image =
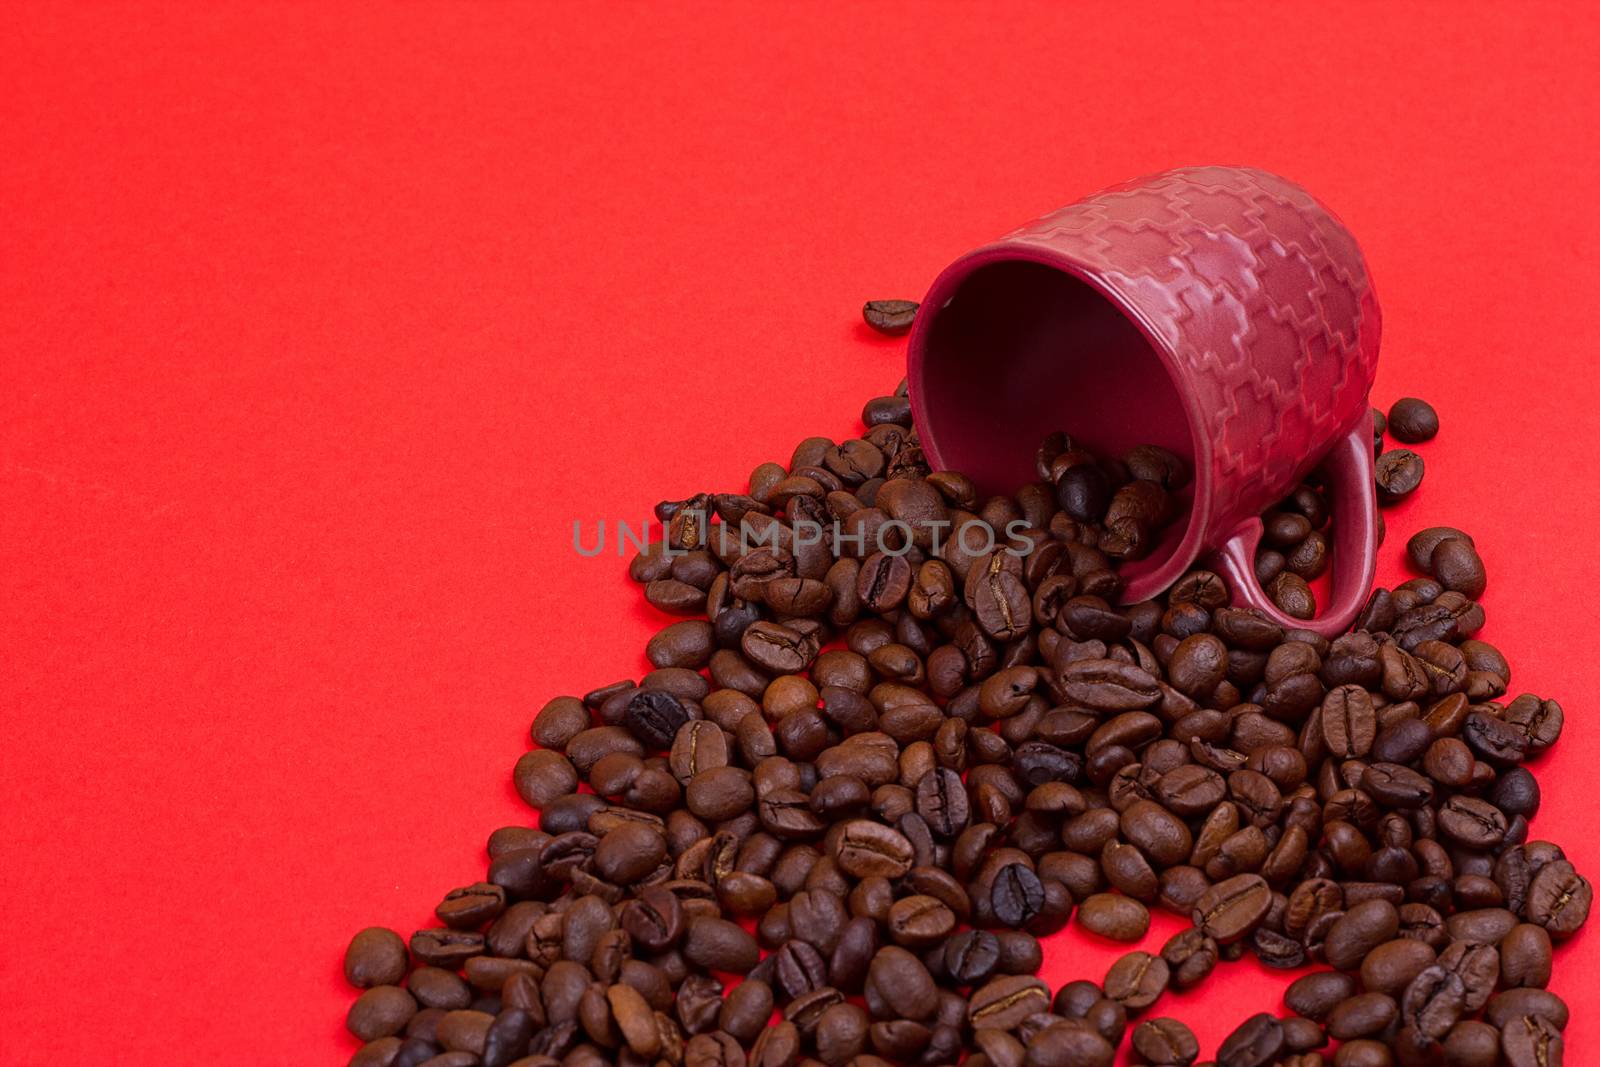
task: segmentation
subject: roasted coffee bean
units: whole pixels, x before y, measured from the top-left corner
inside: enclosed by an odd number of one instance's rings
[[[1150,800],[1140,800],[1129,806],[1121,815],[1120,828],[1123,836],[1143,853],[1152,863],[1164,867],[1181,864],[1193,849],[1193,838],[1187,826],[1182,820],[1162,806]]]
[[[1552,948],[1550,936],[1544,928],[1530,923],[1522,923],[1512,928],[1499,943],[1500,981],[1509,988],[1526,987],[1543,988],[1549,983],[1552,967]]]
[[[400,1033],[418,1010],[417,1004],[410,992],[392,985],[377,985],[366,989],[350,1008],[346,1018],[346,1028],[361,1041],[372,1041]]]
[[[1275,1061],[1284,1048],[1284,1035],[1281,1021],[1266,1013],[1260,1013],[1249,1018],[1231,1033],[1218,1048],[1217,1067],[1266,1067]]]
[[[1400,1002],[1402,1023],[1428,1040],[1439,1040],[1457,1023],[1465,1009],[1467,992],[1461,977],[1443,966],[1435,965],[1424,969],[1409,984]]]
[[[1258,959],[1266,966],[1277,969],[1294,969],[1304,966],[1308,959],[1305,947],[1298,941],[1266,927],[1259,927],[1249,936],[1250,947]]]
[[[1502,1030],[1501,1047],[1507,1067],[1562,1067],[1564,1060],[1564,1040],[1559,1028],[1543,1015],[1524,1015],[1506,1022]]]
[[[866,984],[869,1006],[875,997],[888,1011],[887,1016],[913,1020],[925,1020],[932,1016],[938,1007],[937,991],[932,977],[921,961],[909,952],[896,946],[886,946],[876,953],[868,969]]]
[[[1419,571],[1430,572],[1431,557],[1437,546],[1446,540],[1457,539],[1464,541],[1469,545],[1473,544],[1472,538],[1461,530],[1446,526],[1435,526],[1426,528],[1413,535],[1407,542],[1406,553],[1413,566]]]
[[[1423,478],[1424,468],[1422,458],[1410,449],[1395,449],[1386,452],[1378,458],[1375,464],[1375,480],[1380,501],[1387,504],[1395,503],[1410,495],[1420,484]]]
[[[1545,751],[1559,739],[1564,722],[1564,713],[1560,705],[1552,700],[1543,700],[1525,693],[1511,702],[1506,708],[1504,721],[1521,735],[1524,749],[1530,755],[1536,755]]]
[[[1108,971],[1103,984],[1107,996],[1115,1000],[1130,1012],[1140,1011],[1149,1006],[1166,990],[1170,976],[1169,965],[1162,957],[1135,950],[1116,960]]]
[[[1334,1067],[1394,1067],[1396,1061],[1389,1047],[1381,1042],[1368,1039],[1359,1039],[1341,1045],[1331,1061]]]
[[[1406,443],[1418,443],[1432,439],[1438,433],[1439,423],[1437,414],[1432,406],[1419,398],[1406,397],[1395,402],[1389,410],[1387,417],[1387,432],[1397,440]]]
[[[843,825],[838,844],[837,861],[840,868],[846,873],[859,878],[874,876],[897,878],[908,872],[916,859],[912,844],[904,835],[893,829],[868,820],[854,820]]]
[[[1440,831],[1455,842],[1469,848],[1484,850],[1493,848],[1504,840],[1507,824],[1506,816],[1490,803],[1473,797],[1457,795],[1449,798],[1438,812],[1438,826]]]
[[[1297,1014],[1318,1021],[1325,1020],[1343,1001],[1357,994],[1358,986],[1354,977],[1334,971],[1322,971],[1303,976],[1290,984],[1284,993],[1284,1003]]]
[[[1149,910],[1140,902],[1124,896],[1098,892],[1084,900],[1077,910],[1078,921],[1089,931],[1114,941],[1132,942],[1143,937],[1150,925]]]
[[[1172,983],[1180,989],[1186,989],[1196,985],[1210,975],[1215,968],[1218,958],[1218,948],[1215,941],[1194,927],[1174,935],[1163,947],[1160,955],[1168,963]]]
[[[1377,718],[1370,694],[1359,685],[1344,685],[1330,691],[1321,703],[1321,720],[1322,736],[1330,754],[1343,759],[1364,757],[1370,752],[1377,734]]]
[[[967,1020],[973,1028],[988,1027],[1005,1030],[1014,1028],[1030,1015],[1049,1010],[1050,995],[1044,983],[1030,976],[1003,976],[992,979],[974,991],[968,1001]]]
[[[1565,1002],[1557,995],[1545,989],[1508,989],[1491,997],[1485,1006],[1484,1019],[1490,1024],[1504,1029],[1512,1019],[1522,1016],[1536,1015],[1547,1019],[1558,1029],[1564,1030],[1568,1024],[1570,1012]]]
[[[405,976],[408,964],[408,955],[405,941],[394,931],[381,927],[371,927],[361,931],[353,937],[346,951],[343,964],[346,980],[353,986],[364,989],[388,985],[397,985]]]
[[[1052,1023],[1039,1032],[1027,1046],[1023,1067],[1111,1067],[1116,1048],[1099,1033],[1066,1023]]]
[[[1230,944],[1245,938],[1265,918],[1272,901],[1272,892],[1264,879],[1255,874],[1241,874],[1215,884],[1203,894],[1195,907],[1192,918],[1197,928],[1220,944]]]
[[[431,965],[451,969],[458,967],[469,958],[483,953],[485,945],[484,937],[480,934],[470,932],[441,929],[418,930],[410,939],[409,948],[413,957]]]
[[[559,752],[546,749],[539,749],[527,753],[517,761],[513,774],[513,780],[518,793],[526,803],[536,808],[543,808],[559,798],[574,793],[579,785],[579,775],[569,760]]]
[[[744,973],[754,967],[759,958],[759,948],[753,937],[736,924],[721,919],[703,916],[691,920],[688,925],[683,953],[690,961],[712,970],[730,973]]]
[[[1399,914],[1394,904],[1382,899],[1373,899],[1354,904],[1328,930],[1324,946],[1325,957],[1330,965],[1342,970],[1355,970],[1367,954],[1380,945],[1395,938],[1399,930]]]
[[[641,891],[637,899],[631,901],[623,907],[620,917],[621,926],[639,946],[651,951],[660,951],[676,943],[682,935],[685,925],[684,910],[676,894],[662,886],[648,886]]]
[[[996,873],[991,888],[992,910],[996,919],[1010,927],[1021,927],[1032,921],[1045,906],[1045,888],[1033,870],[1021,863],[1012,863],[1003,867]]]
[[[966,828],[970,819],[970,808],[966,789],[958,771],[944,767],[938,767],[926,772],[918,783],[916,791],[916,809],[934,834],[941,837],[952,837]]]
[[[864,321],[875,330],[886,335],[897,335],[907,333],[913,324],[918,305],[916,301],[902,300],[872,300],[865,303],[862,313]],[[863,421],[873,426],[873,420],[863,415]]]
[[[1399,997],[1417,974],[1436,961],[1436,951],[1426,943],[1413,939],[1402,937],[1385,943],[1370,951],[1360,965],[1360,975],[1363,987],[1369,991]]]
[[[1586,920],[1592,903],[1592,888],[1586,879],[1577,874],[1572,864],[1564,859],[1544,864],[1533,878],[1528,890],[1526,916],[1528,921],[1545,929],[1553,939],[1561,940],[1574,934]]]
[[[969,930],[958,934],[948,942],[944,950],[944,963],[946,971],[953,980],[962,985],[975,985],[981,983],[994,973],[1001,961],[1001,945],[998,937],[986,931]]]
[[[1199,1056],[1199,1043],[1190,1028],[1176,1019],[1157,1018],[1144,1021],[1134,1028],[1131,1040],[1133,1049],[1143,1062],[1160,1067],[1190,1067]]]

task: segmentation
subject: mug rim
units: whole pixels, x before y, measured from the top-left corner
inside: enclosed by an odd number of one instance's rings
[[[1180,579],[1208,547],[1206,540],[1214,518],[1213,484],[1215,475],[1213,441],[1200,431],[1205,419],[1194,391],[1187,387],[1185,366],[1137,304],[1113,282],[1056,247],[1010,237],[974,249],[949,264],[933,281],[921,305],[932,312],[916,316],[909,341],[907,366],[910,399],[922,446],[935,469],[950,469],[937,445],[937,430],[924,403],[927,348],[933,323],[969,277],[981,268],[1004,262],[1030,262],[1050,267],[1083,282],[1133,324],[1159,359],[1180,398],[1186,415],[1194,462],[1192,500],[1185,534],[1166,559],[1129,579],[1118,600],[1124,604],[1151,599]]]

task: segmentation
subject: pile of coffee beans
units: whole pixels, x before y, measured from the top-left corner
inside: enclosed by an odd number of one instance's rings
[[[1039,448],[1037,483],[982,500],[965,476],[928,469],[903,391],[868,403],[861,437],[802,441],[786,464],[760,464],[742,492],[701,494],[659,506],[665,534],[629,566],[650,604],[681,617],[649,640],[650,673],[545,704],[512,778],[538,819],[491,834],[486,877],[445,893],[434,926],[409,936],[368,928],[349,943],[344,973],[363,992],[348,1013],[357,1067],[890,1067],[1110,1067],[1125,1040],[1139,1064],[1193,1067],[1202,1051],[1185,1023],[1157,1014],[1164,993],[1198,985],[1221,963],[1251,954],[1271,968],[1318,967],[1288,984],[1282,1010],[1251,1016],[1204,1062],[1222,1067],[1559,1067],[1568,1008],[1547,986],[1554,947],[1587,919],[1592,889],[1554,843],[1529,839],[1540,786],[1527,768],[1561,736],[1561,705],[1529,693],[1510,698],[1511,666],[1481,632],[1483,568],[1469,535],[1443,526],[1418,533],[1406,550],[1425,576],[1374,592],[1352,631],[1331,641],[1234,606],[1219,575],[1195,569],[1158,601],[1117,607],[1119,562],[1150,550],[1191,473],[1160,448],[1098,458],[1063,434]],[[1051,990],[1038,977],[1042,938],[1073,921],[1097,937],[1133,944],[1146,935],[1155,906],[1193,922],[1155,951],[1132,948],[1104,973]],[[1311,484],[1269,516],[1263,571],[1306,584],[1326,566],[1325,507]]]

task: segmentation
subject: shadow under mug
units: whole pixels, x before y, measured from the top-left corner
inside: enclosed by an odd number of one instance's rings
[[[963,470],[987,492],[1007,492],[1035,478],[1033,454],[1045,435],[1060,429],[1098,453],[1117,455],[1138,444],[1158,444],[1187,459],[1195,475],[1179,498],[1186,514],[1145,557],[1122,565],[1125,603],[1156,597],[1205,556],[1227,581],[1236,604],[1258,608],[1285,627],[1305,627],[1331,637],[1348,628],[1371,589],[1378,540],[1368,396],[1377,366],[1380,312],[1360,249],[1340,221],[1306,191],[1280,177],[1246,167],[1200,167],[1172,170],[1118,185],[1045,216],[957,260],[933,281],[908,344],[910,398],[923,446],[934,469]],[[1313,620],[1292,619],[1277,608],[1255,577],[1254,554],[1262,532],[1261,515],[1322,464],[1333,516],[1331,604]]]

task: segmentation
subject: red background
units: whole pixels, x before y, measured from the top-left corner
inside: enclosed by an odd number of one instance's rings
[[[1588,705],[1600,681],[1592,642],[1597,470],[1593,322],[1600,224],[1594,205],[1598,23],[1582,6],[1315,5],[966,7],[708,7],[243,5],[42,6],[11,12],[0,50],[0,715],[1,1062],[341,1064],[350,1051],[339,955],[356,927],[421,925],[444,890],[479,877],[487,832],[528,816],[508,785],[532,712],[547,698],[643,671],[643,640],[659,624],[612,558],[575,558],[571,521],[644,517],[658,497],[741,486],[748,471],[810,433],[851,434],[862,402],[901,378],[903,349],[858,325],[863,298],[916,295],[959,252],[1106,183],[1184,162],[1249,162],[1299,179],[1340,212],[1365,246],[1386,316],[1377,400],[1429,396],[1444,415],[1422,491],[1390,516],[1382,576],[1395,581],[1404,536],[1434,522],[1468,526],[1491,566],[1487,633],[1514,662],[1513,686],[1564,700],[1567,737],[1539,767],[1546,805],[1535,826],[1600,877],[1593,793],[1600,738]],[[1207,1048],[1248,1013],[1277,1005],[1284,978],[1245,964],[1161,1008],[1196,1022]],[[1577,1005],[1568,1063],[1600,1056],[1600,949],[1592,932],[1560,952],[1555,987]],[[1116,950],[1072,931],[1051,942],[1047,978],[1100,977]]]

